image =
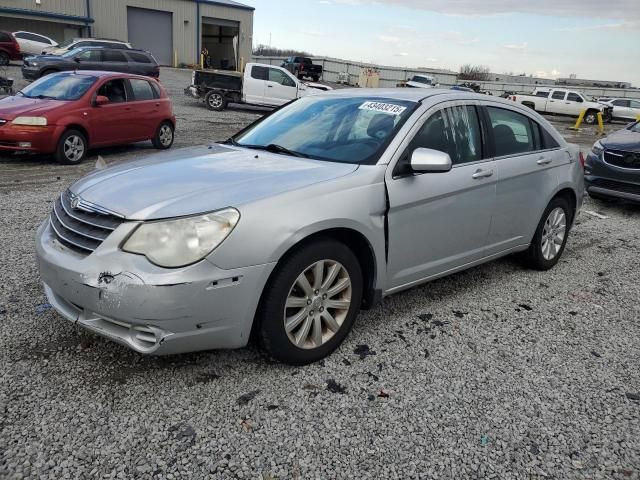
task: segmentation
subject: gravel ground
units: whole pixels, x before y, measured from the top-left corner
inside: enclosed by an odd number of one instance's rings
[[[3,478],[319,478],[360,478],[640,479],[640,265],[640,208],[624,204],[601,204],[587,200],[562,261],[550,273],[523,270],[511,257],[387,298],[383,305],[362,314],[344,345],[324,362],[299,369],[269,362],[255,347],[160,358],[144,357],[75,328],[51,310],[42,291],[33,257],[33,237],[39,222],[46,217],[58,192],[94,166],[92,161],[78,167],[60,167],[46,158],[0,157],[0,472]],[[246,107],[216,115],[181,94],[189,73],[166,69],[161,76],[173,96],[178,123],[176,147],[223,139],[262,113]],[[154,152],[148,144],[97,151],[109,164]],[[596,139],[590,130],[570,137],[587,147]],[[597,218],[584,211],[596,211],[608,218]],[[569,122],[556,122],[564,133]]]

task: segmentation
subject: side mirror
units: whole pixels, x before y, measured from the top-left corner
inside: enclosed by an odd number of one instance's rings
[[[452,168],[452,162],[449,154],[436,150],[425,148],[417,148],[413,153],[410,161],[411,169],[415,172],[449,172]]]
[[[96,105],[94,106],[101,106],[106,105],[110,103],[110,101],[108,97],[102,95],[98,95],[95,100],[94,104]]]

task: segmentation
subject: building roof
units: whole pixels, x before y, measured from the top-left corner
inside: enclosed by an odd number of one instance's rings
[[[198,3],[217,5],[222,6],[241,9],[254,11],[256,8],[231,0],[194,0]]]

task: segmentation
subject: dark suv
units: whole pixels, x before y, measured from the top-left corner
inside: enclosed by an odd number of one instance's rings
[[[74,70],[113,71],[147,76],[157,78],[159,77],[159,66],[156,60],[149,52],[133,49],[119,49],[96,47],[85,47],[72,50],[61,56],[53,55],[47,55],[31,56],[24,59],[22,70],[23,77],[31,81],[54,72]]]
[[[20,48],[18,43],[14,36],[9,32],[0,31],[0,66],[8,65],[11,60],[20,60],[21,58]]]

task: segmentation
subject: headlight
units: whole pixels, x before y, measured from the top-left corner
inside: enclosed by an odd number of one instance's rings
[[[123,245],[122,250],[132,253],[145,255],[150,262],[163,267],[172,268],[185,266],[195,263],[201,260],[214,250],[231,232],[240,218],[240,214],[234,207],[198,216],[173,220],[144,223],[137,227]]]
[[[593,145],[592,149],[592,153],[597,156],[599,157],[602,153],[604,150],[604,148],[600,141],[598,141]]]
[[[47,119],[44,117],[35,117],[21,116],[16,118],[12,122],[12,124],[17,125],[42,126],[47,126]]]

